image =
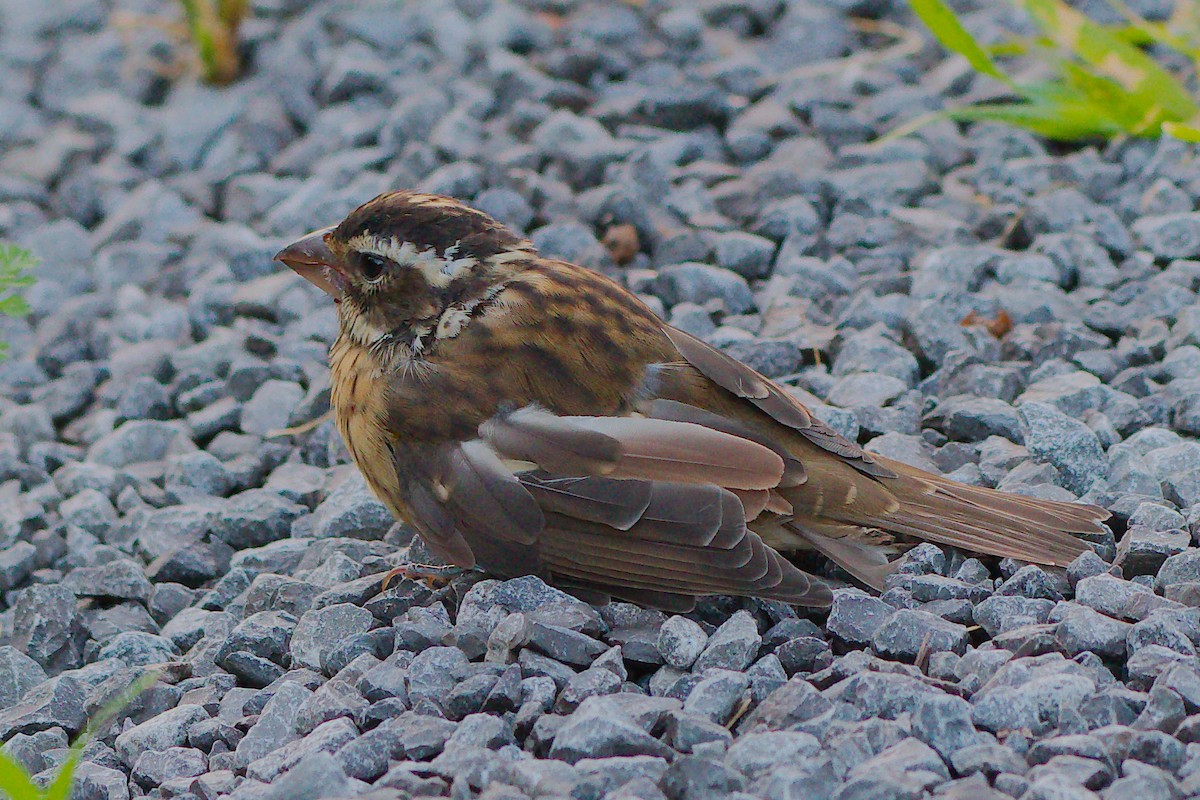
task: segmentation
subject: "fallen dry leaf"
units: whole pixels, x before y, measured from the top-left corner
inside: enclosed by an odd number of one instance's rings
[[[1013,323],[1011,317],[1005,310],[1001,309],[993,318],[982,317],[973,310],[960,321],[960,325],[965,327],[975,325],[982,325],[994,338],[1001,339],[1013,329]]]
[[[630,224],[620,224],[609,227],[601,241],[616,264],[622,266],[632,261],[640,249],[640,240],[636,228]]]

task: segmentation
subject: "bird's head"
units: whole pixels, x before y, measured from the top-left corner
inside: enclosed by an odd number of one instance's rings
[[[436,317],[452,303],[461,302],[486,289],[504,265],[534,253],[533,245],[485,214],[448,197],[404,191],[383,194],[358,207],[336,226],[312,232],[280,251],[275,257],[339,302],[339,316],[344,329],[351,329],[367,340]]]

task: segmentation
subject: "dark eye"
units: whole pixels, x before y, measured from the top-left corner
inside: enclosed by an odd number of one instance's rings
[[[367,281],[373,282],[379,279],[393,262],[389,259],[372,253],[362,253],[360,260],[360,267],[362,274]]]

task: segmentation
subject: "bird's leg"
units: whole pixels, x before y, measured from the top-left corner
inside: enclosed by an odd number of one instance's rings
[[[410,563],[394,568],[385,574],[382,583],[382,589],[386,590],[390,582],[396,578],[407,579],[422,582],[432,591],[449,584],[452,578],[463,572],[462,568],[452,565],[433,565]]]

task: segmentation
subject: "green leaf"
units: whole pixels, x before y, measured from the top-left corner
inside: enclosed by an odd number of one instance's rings
[[[25,270],[34,267],[38,261],[29,251],[12,244],[0,243],[0,314],[11,316],[23,316],[29,313],[28,303],[17,294],[3,294],[7,290],[12,290],[30,286],[34,281],[33,276],[26,274]],[[0,348],[0,360],[5,356],[7,348]]]
[[[1128,95],[1130,104],[1140,110],[1129,132],[1140,135],[1156,133],[1164,120],[1185,120],[1196,116],[1200,110],[1180,83],[1149,56],[1109,30],[1059,0],[1017,0],[1044,32],[1060,47],[1091,68],[1096,74],[1114,80]]]
[[[1011,85],[1013,81],[998,68],[986,51],[965,28],[951,9],[940,0],[910,0],[911,8],[925,24],[944,47],[965,57],[972,67],[979,72]]]
[[[0,264],[6,269],[23,270],[35,267],[39,260],[29,251],[13,244],[0,243]]]
[[[0,752],[0,792],[10,800],[38,800],[41,795],[39,788],[33,783],[28,773],[22,765],[6,753]]]

